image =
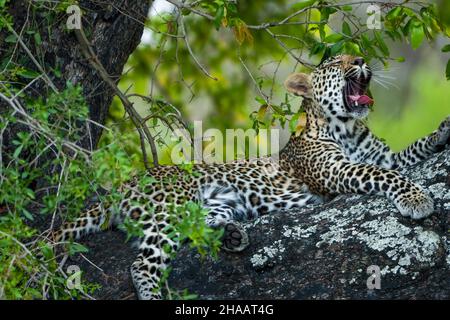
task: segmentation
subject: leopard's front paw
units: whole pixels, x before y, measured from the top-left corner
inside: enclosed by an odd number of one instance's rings
[[[445,144],[450,144],[450,116],[448,116],[440,125],[437,131],[437,145],[441,147],[447,145]]]
[[[402,215],[411,217],[413,219],[421,219],[426,217],[432,214],[434,210],[434,206],[433,199],[427,194],[421,190],[415,190],[401,195],[394,201],[396,206]]]
[[[244,250],[248,246],[249,242],[247,233],[243,229],[238,223],[234,222],[230,222],[225,224],[224,228],[223,243],[223,249],[227,251],[234,252],[240,252]]]

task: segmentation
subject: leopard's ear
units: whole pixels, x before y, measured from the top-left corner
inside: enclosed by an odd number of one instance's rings
[[[303,73],[294,73],[289,76],[284,83],[286,89],[290,92],[296,95],[301,96],[305,98],[312,98],[312,90],[311,79],[310,75]]]

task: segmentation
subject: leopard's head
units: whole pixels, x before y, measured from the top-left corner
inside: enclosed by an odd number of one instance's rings
[[[301,73],[296,73],[288,77],[285,83],[287,90],[295,94],[311,100],[315,106],[319,106],[327,117],[333,118],[338,116],[358,119],[365,118],[369,113],[369,107],[374,101],[369,97],[367,92],[372,74],[371,70],[365,62],[363,58],[346,55],[339,55],[328,59],[323,62],[309,75]]]

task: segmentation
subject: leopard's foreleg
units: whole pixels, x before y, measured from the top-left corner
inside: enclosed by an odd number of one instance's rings
[[[441,151],[446,145],[450,144],[450,116],[448,116],[433,133],[426,137],[419,139],[404,150],[398,153],[393,154],[393,168],[404,168],[415,164],[425,160],[435,153]]]
[[[374,165],[364,164],[357,164],[346,161],[335,161],[331,160],[322,168],[329,171],[327,176],[331,177],[324,182],[327,187],[329,192],[342,194],[343,193],[378,194],[384,195],[394,203],[403,216],[409,216],[414,219],[419,219],[429,216],[434,211],[433,201],[429,195],[418,185],[410,181],[394,170],[385,169]]]

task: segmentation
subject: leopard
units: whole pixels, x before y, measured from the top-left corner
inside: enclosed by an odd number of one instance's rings
[[[197,174],[191,175],[177,165],[157,166],[130,178],[119,190],[123,196],[119,203],[97,202],[86,210],[73,222],[65,222],[54,234],[53,239],[57,243],[78,239],[85,235],[116,226],[128,218],[139,222],[144,234],[137,240],[139,253],[129,269],[139,300],[158,300],[163,298],[161,281],[164,272],[169,267],[172,255],[162,248],[168,247],[175,252],[182,246],[169,232],[173,219],[173,206],[181,206],[184,201],[192,201],[198,203],[206,210],[205,221],[208,226],[223,230],[222,250],[236,253],[245,250],[251,241],[241,223],[266,215],[319,204],[342,194],[367,194],[384,196],[393,202],[402,216],[418,219],[429,217],[434,211],[433,199],[422,187],[402,175],[403,171],[441,151],[450,143],[450,115],[445,119],[435,131],[413,143],[401,152],[393,152],[384,141],[372,134],[365,121],[374,102],[368,91],[373,72],[363,57],[348,55],[337,55],[321,62],[310,74],[296,73],[289,76],[284,84],[288,92],[301,98],[301,106],[306,114],[306,123],[300,134],[292,134],[286,146],[278,153],[278,157],[264,157],[209,164],[195,163],[192,168]],[[139,188],[140,182],[149,177],[153,178],[143,188]]]

